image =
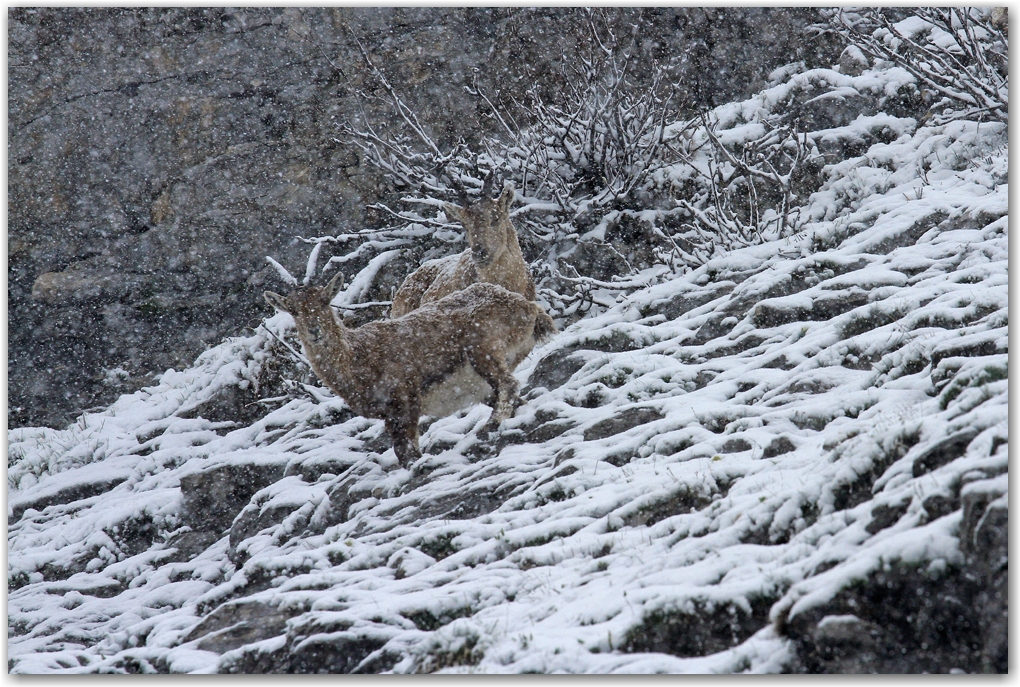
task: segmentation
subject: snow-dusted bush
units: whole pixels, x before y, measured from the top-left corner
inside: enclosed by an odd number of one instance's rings
[[[651,206],[670,206],[669,196],[652,197],[651,174],[666,163],[662,138],[666,123],[676,118],[674,90],[661,71],[646,87],[638,87],[629,75],[627,55],[618,54],[612,31],[596,29],[593,22],[586,40],[587,54],[579,55],[567,91],[558,103],[545,102],[535,90],[528,93],[528,102],[516,104],[529,124],[522,127],[510,113],[494,105],[481,89],[468,90],[471,96],[482,99],[503,128],[502,135],[485,137],[474,148],[461,140],[446,150],[439,145],[365,52],[363,58],[406,126],[403,134],[387,135],[376,130],[369,121],[344,130],[361,148],[366,160],[385,174],[404,205],[420,209],[395,209],[383,202],[373,207],[392,222],[379,236],[398,241],[414,235],[412,264],[458,250],[462,239],[442,212],[430,213],[445,201],[464,203],[477,199],[485,176],[491,172],[498,188],[507,180],[514,180],[522,206],[513,213],[525,254],[530,261],[542,300],[559,316],[581,314],[600,298],[595,292],[618,291],[649,282],[645,279],[633,284],[631,277],[662,258],[648,253],[640,265],[635,265],[598,235],[622,213],[635,214]],[[581,242],[600,246],[593,256],[577,250]]]
[[[754,131],[720,133],[720,113],[715,111],[680,120],[671,87],[662,77],[638,89],[628,78],[626,61],[604,45],[604,52],[583,58],[576,78],[561,104],[545,103],[533,92],[529,103],[521,104],[532,123],[522,128],[506,113],[492,106],[492,112],[503,123],[504,136],[485,138],[475,149],[462,141],[447,150],[440,147],[382,73],[364,56],[406,126],[404,134],[385,135],[366,123],[360,128],[348,127],[344,132],[359,144],[367,161],[386,175],[404,208],[381,202],[373,206],[386,225],[362,233],[316,239],[344,245],[358,241],[355,251],[332,259],[356,263],[381,249],[397,250],[409,266],[462,249],[462,235],[440,209],[443,201],[472,202],[478,198],[485,176],[493,174],[498,188],[504,180],[514,180],[521,205],[512,213],[542,301],[557,316],[574,319],[588,312],[593,304],[609,308],[620,295],[696,266],[727,250],[786,235],[795,227],[797,196],[793,190],[806,163],[815,155],[791,118],[764,109]],[[377,300],[400,282],[395,273],[385,288],[374,287]]]
[[[1008,44],[1005,8],[975,7],[921,7],[913,9],[908,18],[898,21],[891,14],[892,8],[835,11],[831,19],[832,29],[848,44],[873,60],[889,62],[903,68],[915,77],[930,105],[924,118],[939,124],[958,119],[991,119],[1005,122],[1008,118]]]
[[[667,64],[647,86],[639,86],[629,77],[628,61],[609,30],[592,22],[574,62],[575,72],[557,103],[543,100],[535,90],[512,112],[495,104],[481,88],[467,89],[466,97],[478,98],[502,127],[501,135],[442,146],[363,49],[363,59],[404,126],[401,133],[385,133],[366,120],[345,126],[343,133],[360,146],[366,162],[381,171],[391,187],[390,199],[372,206],[378,222],[360,232],[312,239],[331,245],[332,259],[358,274],[346,315],[373,319],[384,314],[392,290],[420,263],[464,249],[462,231],[440,210],[443,201],[473,203],[490,173],[497,188],[507,179],[516,182],[518,204],[512,215],[542,303],[554,316],[573,321],[597,307],[604,310],[632,291],[695,268],[733,249],[792,236],[805,226],[804,205],[833,172],[825,166],[853,156],[876,141],[889,142],[925,123],[938,124],[961,118],[1005,119],[1007,109],[1006,37],[990,10],[920,9],[892,13],[878,10],[833,12],[830,30],[847,42],[854,68],[804,70],[802,64],[787,65],[771,74],[773,87],[748,100],[685,115]],[[856,203],[853,187],[833,201],[839,205]]]
[[[799,227],[799,207],[803,199],[797,188],[821,156],[808,133],[800,132],[800,121],[788,112],[761,109],[748,122],[731,121],[725,131],[721,130],[720,113],[704,113],[679,127],[666,143],[688,170],[676,194],[678,210],[672,213],[675,229],[669,236],[687,264],[700,265],[721,251],[789,236]]]

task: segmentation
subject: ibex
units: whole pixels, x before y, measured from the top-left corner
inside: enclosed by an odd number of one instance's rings
[[[344,284],[340,273],[324,288],[308,284],[310,275],[298,286],[287,297],[268,291],[263,294],[271,305],[292,315],[312,369],[322,382],[346,401],[353,411],[368,418],[383,419],[401,465],[406,466],[421,456],[418,440],[418,425],[421,414],[443,416],[476,402],[486,401],[494,408],[482,432],[493,432],[504,419],[511,417],[518,403],[518,383],[510,373],[538,343],[557,331],[554,323],[539,305],[498,285],[482,282],[423,306],[403,317],[367,323],[356,329],[346,328],[329,305]]]
[[[405,279],[393,298],[391,318],[401,317],[426,303],[433,302],[477,282],[486,282],[497,284],[530,300],[535,300],[535,285],[520,248],[516,231],[508,215],[514,196],[513,182],[506,182],[499,199],[490,199],[492,172],[486,176],[482,189],[482,199],[473,205],[468,205],[468,197],[462,186],[457,187],[463,207],[445,202],[442,207],[448,218],[458,221],[464,226],[469,248],[460,254],[426,262]]]

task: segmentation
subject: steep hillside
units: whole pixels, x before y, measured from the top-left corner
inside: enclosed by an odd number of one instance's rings
[[[422,426],[423,460],[400,470],[379,422],[356,417],[290,360],[284,345],[295,345],[289,316],[275,315],[253,336],[225,341],[180,370],[61,431],[26,427],[9,433],[9,665],[12,672],[797,672],[1006,671],[1008,155],[1005,124],[963,121],[919,126],[913,118],[874,111],[813,130],[813,141],[831,151],[794,236],[730,251],[687,273],[655,271],[655,282],[568,326],[517,369],[525,402],[491,441],[476,437],[490,410],[482,405]],[[754,98],[715,111],[730,137],[754,126],[750,114],[799,92],[802,103],[895,95],[910,75],[892,68],[851,77],[828,69],[798,74]]]

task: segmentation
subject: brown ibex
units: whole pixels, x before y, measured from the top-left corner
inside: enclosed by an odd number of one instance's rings
[[[343,276],[338,274],[325,288],[308,284],[309,278],[285,297],[268,291],[263,294],[271,305],[292,315],[311,367],[320,380],[348,403],[351,409],[362,416],[384,420],[398,459],[405,466],[421,456],[418,440],[418,425],[421,414],[443,416],[476,402],[496,400],[483,432],[494,431],[502,421],[512,415],[519,401],[518,384],[511,372],[536,345],[556,331],[555,324],[539,305],[496,284],[479,283],[416,309],[404,317],[367,323],[356,329],[345,328],[329,304],[342,288]]]
[[[468,205],[468,196],[461,185],[458,190],[463,207],[445,202],[442,207],[448,218],[459,222],[464,226],[469,248],[459,254],[426,262],[405,279],[393,298],[390,317],[399,318],[426,303],[435,301],[477,282],[487,282],[497,284],[530,300],[535,300],[535,285],[520,248],[516,232],[508,214],[515,194],[513,182],[506,183],[498,199],[490,199],[492,172],[486,176],[482,189],[482,199],[472,205]]]

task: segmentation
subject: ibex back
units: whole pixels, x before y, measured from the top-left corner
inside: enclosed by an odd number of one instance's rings
[[[433,302],[480,281],[497,284],[530,300],[535,300],[535,285],[520,248],[516,232],[508,213],[514,197],[514,185],[508,181],[498,199],[488,198],[491,174],[483,185],[481,200],[472,205],[459,206],[444,202],[443,209],[449,218],[458,221],[464,226],[469,248],[459,254],[427,262],[406,278],[394,296],[390,317],[401,317],[426,303]]]
[[[511,372],[536,344],[556,331],[555,324],[540,306],[495,284],[478,283],[418,309],[404,317],[368,323],[356,329],[346,329],[329,304],[339,290],[343,278],[334,278],[327,287],[300,286],[286,296],[265,292],[267,302],[293,316],[311,366],[321,381],[345,400],[356,414],[384,420],[402,466],[421,456],[418,440],[418,423],[422,413],[442,416],[474,402],[495,400],[493,411],[483,431],[492,431],[517,408],[519,387]]]

